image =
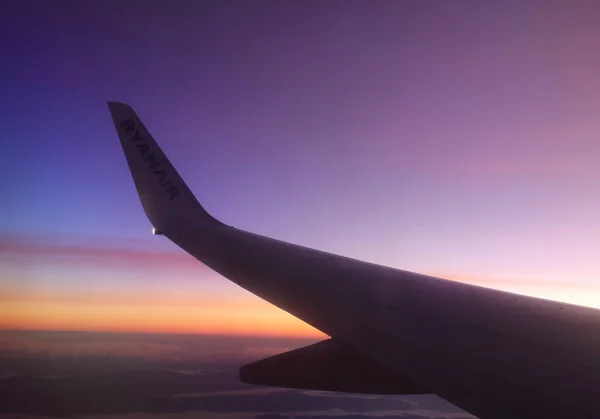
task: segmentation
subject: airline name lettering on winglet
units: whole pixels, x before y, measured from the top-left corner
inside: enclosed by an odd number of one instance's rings
[[[133,135],[130,139],[130,141],[134,142],[136,147],[140,152],[140,154],[146,163],[148,168],[152,171],[162,188],[168,195],[171,201],[179,197],[180,195],[178,188],[173,183],[167,171],[161,168],[161,163],[158,159],[155,153],[153,153],[150,146],[140,134],[139,129],[136,129],[135,122],[130,118],[121,122],[121,126],[124,128],[126,133],[133,133]]]

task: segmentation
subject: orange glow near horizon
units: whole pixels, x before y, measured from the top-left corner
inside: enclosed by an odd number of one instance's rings
[[[0,329],[170,333],[258,336],[304,337],[325,337],[323,333],[222,278],[189,256],[139,250],[126,250],[77,245],[42,245],[0,239],[0,260],[2,267],[0,274]],[[515,278],[445,275],[433,272],[432,275],[495,289],[591,307],[600,308],[600,288],[592,285],[531,281],[527,277]]]
[[[0,271],[0,329],[171,333],[297,337],[318,337],[324,335],[304,322],[239,288],[210,270],[186,253],[157,252],[76,244],[59,245],[19,239],[0,237],[0,261],[4,262]]]
[[[174,333],[295,337],[313,337],[324,336],[322,333],[287,313],[260,301],[255,304],[211,306],[182,306],[163,304],[93,304],[77,302],[33,301],[4,301],[0,308],[0,328],[9,329],[44,330],[69,330],[121,332]]]
[[[118,298],[93,298],[71,295],[54,296],[32,293],[27,296],[4,292],[0,293],[0,329],[38,330],[62,330],[85,331],[163,333],[298,337],[325,337],[323,333],[289,314],[249,294],[246,299],[235,298],[218,300],[169,299],[167,295],[163,301],[145,298],[138,294],[134,299],[122,295]],[[542,284],[505,281],[485,281],[472,278],[454,278],[461,282],[574,304],[600,308],[599,290],[590,290],[558,284]]]

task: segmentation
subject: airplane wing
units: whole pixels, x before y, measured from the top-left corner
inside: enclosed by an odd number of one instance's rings
[[[600,417],[600,310],[517,295],[372,264],[303,247],[243,231],[219,222],[203,209],[132,109],[124,103],[108,102],[109,108],[145,212],[157,233],[163,234],[184,250],[226,278],[331,336],[331,340],[243,367],[240,375],[244,381],[304,388],[383,393],[434,393],[482,419],[587,419]]]

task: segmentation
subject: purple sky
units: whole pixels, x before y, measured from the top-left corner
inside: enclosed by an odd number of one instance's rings
[[[195,282],[190,279],[210,275],[199,266],[197,272],[185,267],[166,282],[150,267],[124,268],[119,263],[83,264],[80,255],[69,254],[66,261],[28,253],[20,245],[72,246],[177,253],[172,244],[150,235],[150,225],[143,214],[106,107],[106,100],[123,101],[133,106],[202,204],[224,222],[253,232],[382,264],[600,307],[600,190],[600,76],[600,3],[593,1],[532,2],[424,1],[237,1],[39,1],[4,1],[0,7],[0,133],[4,151],[0,174],[0,229],[4,262],[0,272],[0,295],[20,290],[21,299],[40,287],[95,293],[99,276],[114,289],[135,291],[143,278],[155,286],[157,295],[176,287],[182,294],[200,294],[204,288],[233,299],[243,293],[225,281]]]

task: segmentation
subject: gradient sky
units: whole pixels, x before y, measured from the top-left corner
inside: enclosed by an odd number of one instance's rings
[[[123,101],[133,106],[202,204],[224,222],[259,234],[386,265],[552,299],[600,307],[600,116],[600,3],[595,1],[495,2],[463,1],[209,1],[18,1],[0,3],[0,136],[3,150],[0,178],[0,327],[319,336],[318,332],[219,277],[162,237],[154,237],[143,213],[106,106],[106,100]]]

